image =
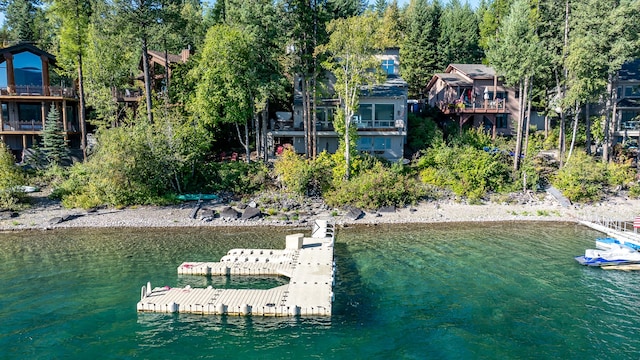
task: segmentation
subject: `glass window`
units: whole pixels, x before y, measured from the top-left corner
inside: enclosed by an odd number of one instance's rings
[[[42,130],[42,121],[41,104],[18,103],[18,113],[20,125],[20,129],[25,130]]]
[[[391,147],[391,139],[386,137],[378,137],[374,138],[374,150],[383,150],[390,149]]]
[[[7,66],[6,61],[2,61],[1,63],[0,61],[0,88],[7,88],[8,85],[7,80]]]
[[[508,115],[506,114],[497,114],[496,117],[496,127],[499,128],[507,128],[508,126]]]
[[[40,57],[30,52],[23,52],[21,53],[15,54],[13,58],[15,82],[17,86],[24,85],[31,85],[42,86],[42,61]]]
[[[394,118],[394,105],[392,104],[376,104],[375,107],[375,119],[378,120],[393,120]]]
[[[382,60],[382,68],[384,72],[388,75],[394,75],[395,73],[395,61],[392,59],[388,59],[386,60]]]
[[[368,151],[372,149],[372,139],[368,137],[358,137],[357,144],[357,148],[362,151]]]
[[[358,121],[356,125],[358,128],[362,128],[373,127],[373,109],[372,104],[360,104],[358,112]]]
[[[394,104],[375,104],[375,122],[374,127],[380,128],[391,127],[395,127],[394,116]]]
[[[625,86],[625,97],[640,97],[640,86]]]

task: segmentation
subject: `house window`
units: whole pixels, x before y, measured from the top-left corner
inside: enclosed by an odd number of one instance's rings
[[[371,104],[360,104],[358,114],[358,120],[357,127],[359,128],[363,128],[372,127],[373,113],[373,105]]]
[[[394,104],[375,104],[375,120],[374,127],[394,127],[395,123],[394,122]]]
[[[627,97],[640,97],[640,86],[625,86],[625,91],[624,96]]]
[[[496,127],[499,128],[507,128],[508,126],[508,115],[506,114],[497,114],[496,117]]]
[[[18,113],[20,125],[19,125],[21,130],[42,130],[42,121],[41,104],[18,103]]]
[[[386,75],[394,75],[395,73],[395,61],[392,59],[385,59],[387,60],[382,60],[382,68]]]
[[[373,139],[374,145],[374,150],[378,151],[381,150],[386,150],[391,148],[391,139],[387,137],[376,137]]]
[[[13,59],[14,61],[14,72],[15,84],[18,86],[26,86],[30,85],[37,86],[42,86],[42,61],[40,57],[30,52],[23,52],[14,55]]]
[[[499,99],[504,99],[506,102],[507,98],[507,92],[502,91],[498,91],[497,93],[496,91],[496,98]],[[488,93],[489,95],[489,99],[487,100],[493,100],[493,91],[489,91]]]
[[[2,61],[1,63],[0,61],[0,88],[5,89],[6,89],[8,85],[7,78],[7,66],[6,61]]]

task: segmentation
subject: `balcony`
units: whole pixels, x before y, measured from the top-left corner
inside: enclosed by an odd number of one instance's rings
[[[142,90],[137,88],[118,89],[112,88],[112,95],[114,99],[118,102],[138,102],[143,94]]]
[[[445,101],[441,101],[438,103],[438,107],[445,115],[458,114],[479,114],[488,113],[492,114],[501,113],[506,113],[508,112],[506,108],[504,99],[496,99],[496,100],[465,102],[458,100],[449,102]]]
[[[0,88],[0,97],[6,98],[23,97],[52,97],[73,99],[77,98],[77,93],[74,89],[69,87],[53,86],[22,85],[21,85]]]

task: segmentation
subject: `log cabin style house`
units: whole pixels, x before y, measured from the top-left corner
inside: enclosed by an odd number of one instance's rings
[[[81,128],[79,122],[79,104],[76,89],[70,82],[57,76],[51,71],[55,64],[55,56],[24,42],[17,45],[0,49],[0,105],[1,109],[0,124],[0,140],[4,142],[12,152],[18,161],[22,160],[23,151],[40,143],[48,112],[52,104],[58,109],[65,138],[70,149],[80,149],[81,143]]]

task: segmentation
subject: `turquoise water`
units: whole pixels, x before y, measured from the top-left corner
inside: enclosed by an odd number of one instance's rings
[[[598,233],[578,225],[538,223],[462,224],[356,227],[339,230],[335,254],[338,268],[334,314],[331,318],[271,318],[137,313],[135,309],[141,286],[150,280],[153,286],[272,287],[287,280],[274,278],[214,278],[178,276],[175,268],[183,261],[216,260],[233,247],[284,247],[284,237],[291,229],[261,228],[146,230],[127,229],[0,233],[0,359],[121,359],[288,358],[351,359],[405,358],[410,359],[637,359],[640,352],[640,273],[612,272],[579,266],[572,258],[593,245]]]

